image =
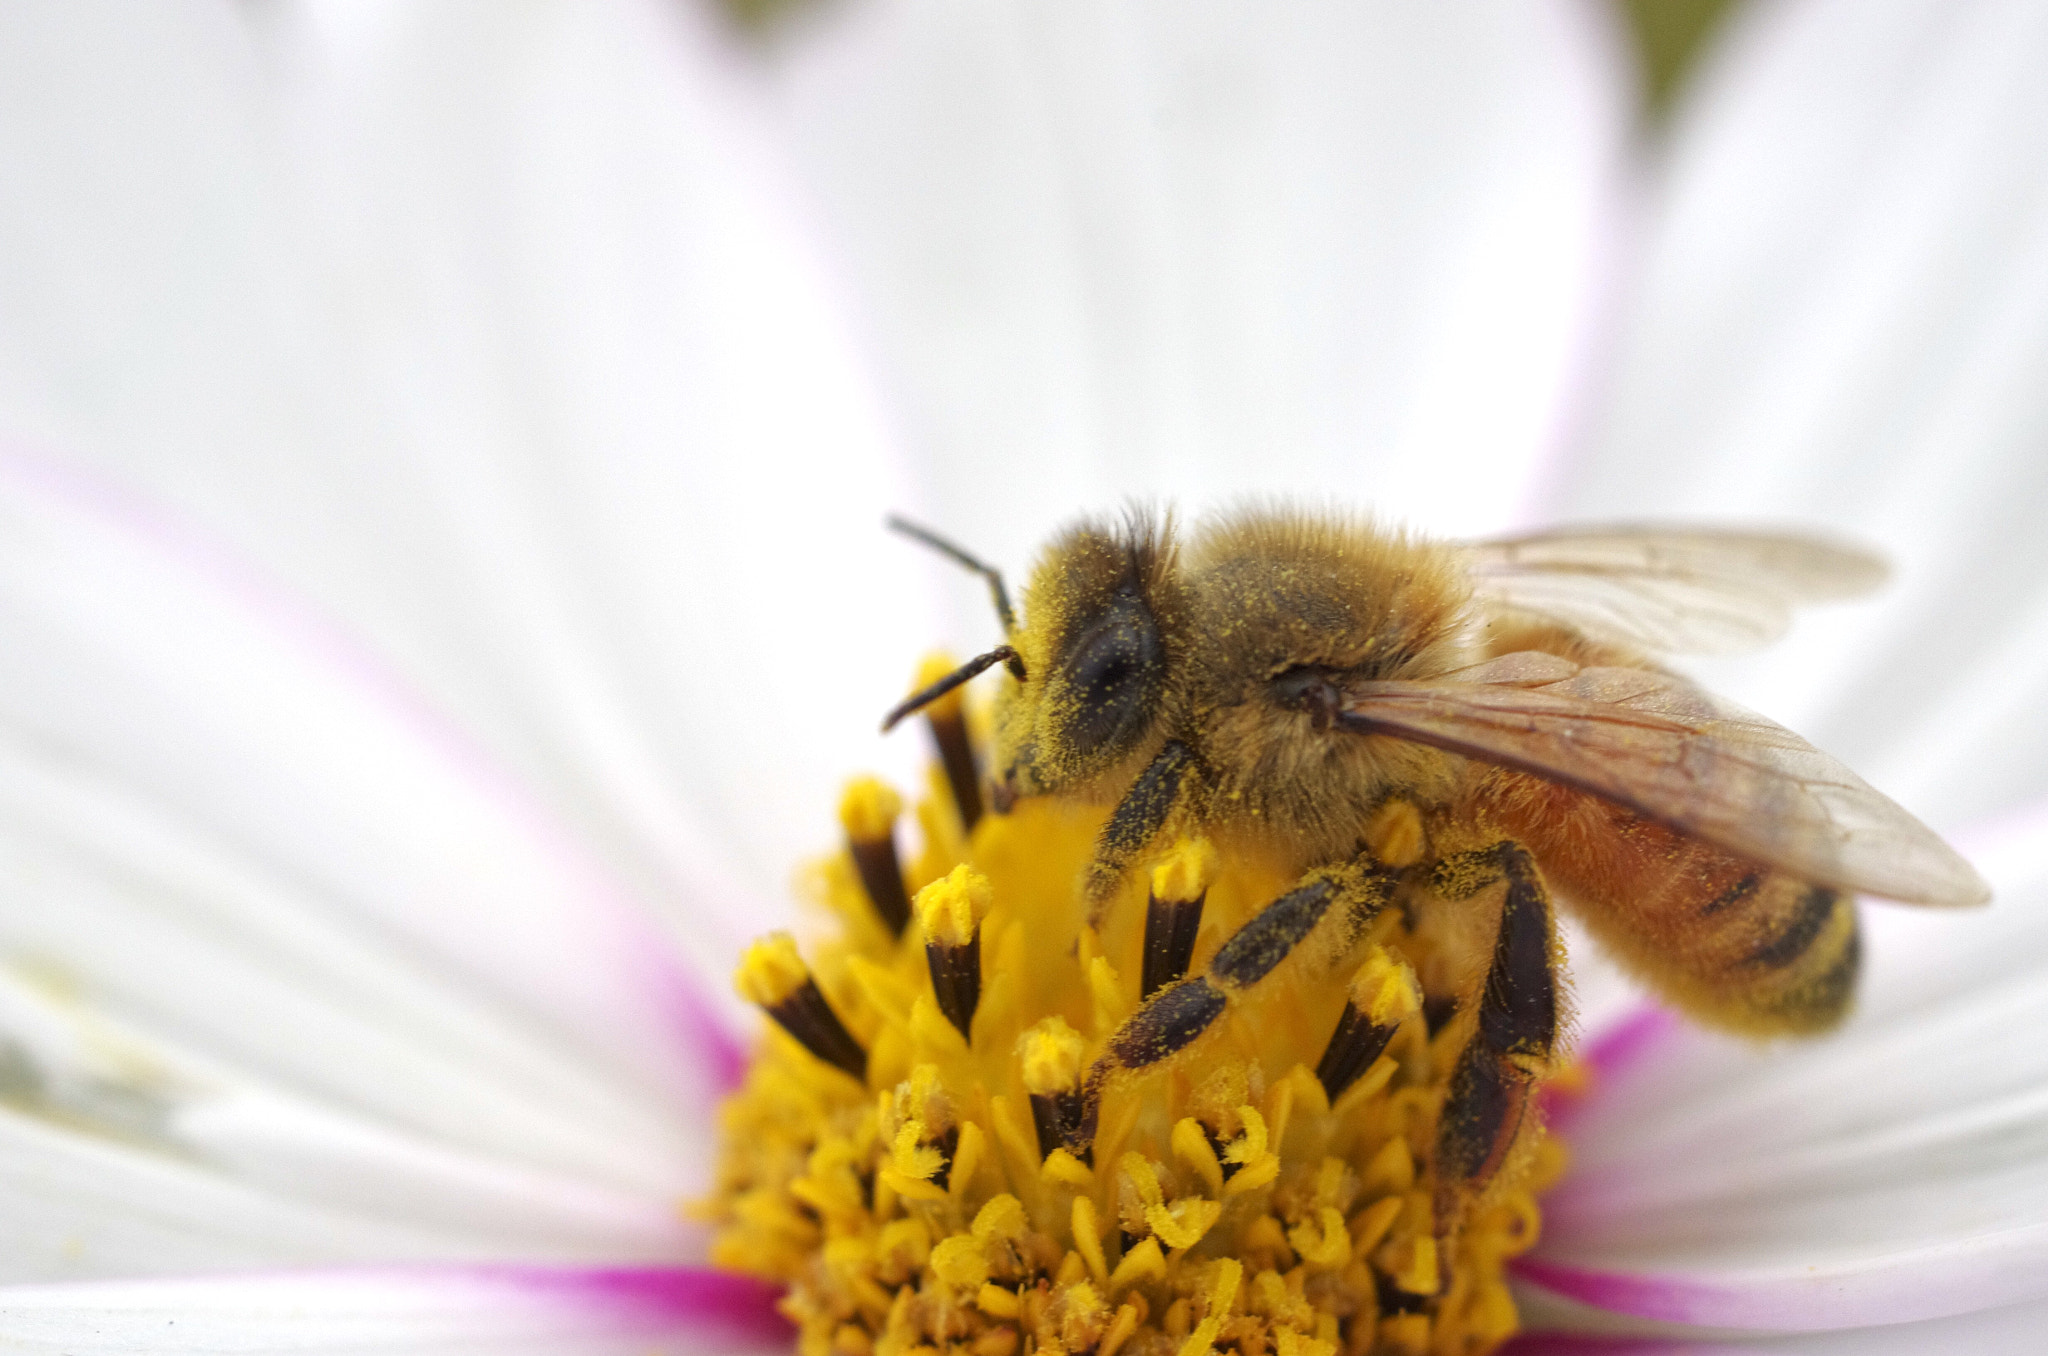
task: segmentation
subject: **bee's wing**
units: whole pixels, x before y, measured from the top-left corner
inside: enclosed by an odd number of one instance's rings
[[[1846,544],[1801,534],[1642,526],[1564,528],[1531,535],[1472,543],[1466,547],[1468,572],[1479,600],[1499,610],[1536,613],[1569,623],[1593,636],[1661,652],[1729,653],[1756,648],[1784,633],[1793,604],[1857,596],[1879,586],[1888,572],[1881,558]]]
[[[1525,651],[1430,682],[1357,682],[1342,691],[1336,719],[1347,728],[1420,742],[1607,798],[1692,836],[1822,885],[1925,905],[1970,905],[1989,899],[1989,888],[1971,866],[1930,830],[1844,766],[1782,727],[1666,674],[1631,668],[1581,667],[1555,656]]]

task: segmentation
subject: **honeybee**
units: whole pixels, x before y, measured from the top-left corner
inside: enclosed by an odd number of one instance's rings
[[[1007,641],[905,701],[888,724],[999,662],[1012,674],[997,700],[993,776],[997,808],[1021,796],[1079,796],[1113,804],[1081,889],[1099,910],[1128,870],[1174,835],[1194,833],[1279,856],[1300,880],[1225,943],[1205,969],[1153,993],[1111,1041],[1094,1078],[1147,1066],[1184,1047],[1309,936],[1351,938],[1388,904],[1486,905],[1489,929],[1463,972],[1438,977],[1446,999],[1477,1018],[1450,1081],[1435,1154],[1441,1190],[1470,1195],[1499,1168],[1560,1037],[1553,895],[1637,977],[1701,1022],[1754,1035],[1819,1032],[1848,1011],[1860,959],[1856,893],[1934,907],[1983,903],[1990,891],[1966,861],[1900,807],[1802,738],[1655,665],[1652,654],[1741,648],[1776,636],[1792,603],[1864,593],[1884,576],[1882,562],[1847,546],[1791,534],[1641,527],[1573,528],[1478,543],[1439,543],[1339,514],[1260,506],[1204,521],[1185,535],[1168,515],[1133,509],[1120,521],[1082,520],[1055,536],[1031,574],[1019,620],[996,571],[921,529],[897,524],[989,578]]]

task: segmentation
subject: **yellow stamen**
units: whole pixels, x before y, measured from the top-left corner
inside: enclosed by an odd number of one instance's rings
[[[941,763],[933,782],[946,786],[957,820],[944,824],[941,832],[933,837],[934,845],[952,842],[955,832],[971,832],[982,816],[983,807],[979,768],[967,722],[962,690],[956,687],[922,708]],[[934,652],[921,662],[911,691],[923,691],[953,673],[957,668],[951,656]],[[928,834],[948,817],[938,813],[937,804],[931,804],[920,814]]]
[[[1078,1087],[1084,1066],[1086,1043],[1061,1017],[1054,1015],[1043,1020],[1026,1033],[1018,1045],[1023,1083],[1029,1094],[1047,1096],[1071,1091]]]
[[[1220,860],[1215,848],[1207,839],[1180,839],[1154,867],[1151,877],[1151,897],[1163,901],[1183,902],[1203,897],[1220,870]]]
[[[735,977],[735,986],[743,998],[763,1007],[772,1007],[785,1001],[810,979],[810,971],[799,954],[793,938],[786,932],[775,932],[752,944],[744,954]]]
[[[1368,821],[1363,836],[1368,847],[1381,862],[1395,868],[1408,867],[1422,858],[1426,848],[1426,838],[1420,814],[1413,802],[1403,799],[1392,799],[1381,805]]]
[[[1092,1200],[1085,1196],[1077,1195],[1074,1200],[1071,1215],[1071,1230],[1076,1250],[1080,1253],[1099,1284],[1107,1284],[1108,1271],[1102,1246],[1096,1214]]]
[[[1042,1176],[1047,1182],[1060,1184],[1078,1190],[1089,1190],[1093,1184],[1093,1174],[1090,1168],[1065,1149],[1054,1149],[1045,1159],[1042,1169]]]
[[[1176,1156],[1196,1171],[1211,1195],[1221,1197],[1224,1187],[1224,1179],[1222,1167],[1203,1127],[1192,1117],[1184,1118],[1175,1125],[1171,1138],[1171,1144]]]
[[[957,668],[957,662],[953,656],[943,651],[933,651],[920,660],[909,690],[914,692],[930,686],[945,678]],[[960,719],[965,695],[963,690],[957,688],[931,701],[923,710],[927,716],[945,719]]]
[[[975,939],[993,899],[993,891],[986,877],[963,864],[956,867],[946,876],[923,887],[915,897],[916,913],[928,940],[951,946],[965,946]]]
[[[1135,1331],[1142,1320],[1142,1310],[1136,1305],[1126,1303],[1120,1307],[1114,1322],[1097,1349],[1097,1356],[1114,1356]]]
[[[1422,1009],[1421,995],[1412,970],[1405,964],[1395,960],[1380,948],[1374,948],[1353,979],[1349,994],[1352,1004],[1377,1026],[1393,1027]]]
[[[1175,843],[1137,872],[1094,921],[1077,891],[1103,812],[1029,799],[962,832],[955,787],[936,775],[917,810],[926,846],[908,868],[850,870],[844,852],[813,880],[843,931],[804,950],[777,933],[745,953],[736,984],[797,1038],[769,1040],[723,1115],[725,1150],[711,1211],[720,1226],[713,1260],[788,1285],[783,1308],[799,1329],[798,1356],[1210,1356],[1381,1356],[1401,1352],[1482,1356],[1512,1335],[1517,1323],[1503,1268],[1541,1229],[1535,1194],[1561,1172],[1562,1151],[1531,1117],[1491,1184],[1443,1220],[1432,1163],[1438,1113],[1469,1019],[1426,1031],[1418,976],[1453,972],[1443,935],[1412,933],[1404,910],[1390,907],[1343,955],[1306,946],[1267,981],[1228,991],[1228,1011],[1185,1051],[1101,1077],[1108,1042],[1145,1008],[1147,925],[1170,946],[1164,984],[1198,984],[1221,943],[1295,883],[1289,866],[1201,840]],[[888,841],[905,807],[880,781],[850,783],[839,810],[848,843]],[[1367,828],[1366,842],[1389,865],[1423,851],[1411,809],[1386,808]],[[1371,1035],[1327,1089],[1319,1068],[1347,1011]],[[906,926],[878,927],[876,895],[901,874]],[[956,697],[937,713],[959,720]]]
[[[1110,1279],[1110,1287],[1113,1292],[1122,1292],[1137,1284],[1162,1281],[1168,1274],[1167,1262],[1156,1239],[1146,1238],[1127,1250]]]
[[[1191,1248],[1202,1239],[1220,1218],[1222,1208],[1220,1203],[1195,1196],[1176,1198],[1169,1204],[1154,1204],[1145,1209],[1144,1220],[1165,1248],[1176,1250]]]
[[[847,785],[839,805],[839,817],[847,837],[856,842],[870,842],[889,836],[902,807],[901,797],[885,783],[873,776],[862,776],[851,780]]]

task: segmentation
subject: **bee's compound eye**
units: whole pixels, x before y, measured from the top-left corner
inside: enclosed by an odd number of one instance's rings
[[[1120,590],[1108,608],[1076,637],[1061,667],[1070,706],[1065,732],[1078,754],[1114,754],[1140,736],[1149,725],[1164,678],[1165,654],[1157,623],[1135,590]]]

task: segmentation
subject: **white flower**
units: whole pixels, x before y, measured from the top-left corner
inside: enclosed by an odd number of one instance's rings
[[[909,508],[1009,563],[1073,509],[1139,490],[1195,502],[1244,489],[1312,489],[1467,533],[1546,515],[1764,517],[1842,527],[1896,555],[1899,583],[1881,603],[1810,617],[1773,653],[1701,671],[1862,769],[1976,855],[2000,901],[1963,919],[1872,909],[1867,1002],[1842,1037],[1759,1052],[1586,1004],[1603,1079],[1569,1124],[1579,1170],[1553,1199],[1530,1312],[1566,1323],[1656,1321],[1750,1332],[1764,1350],[2023,1350],[2048,1309],[2048,1011],[2043,690],[2048,319],[2048,18],[2027,4],[1789,0],[1751,15],[1701,85],[1659,170],[1634,179],[1618,57],[1597,10],[1569,4],[1394,8],[858,0],[757,62],[690,9],[621,2],[603,7],[50,8],[0,17],[0,1189],[0,1350],[638,1351],[772,1343],[755,1292],[687,1269],[703,1240],[676,1212],[706,1163],[724,965],[779,912],[786,865],[819,844],[841,774],[916,756],[870,733],[925,644],[986,634],[977,596],[875,530],[884,508]]]

